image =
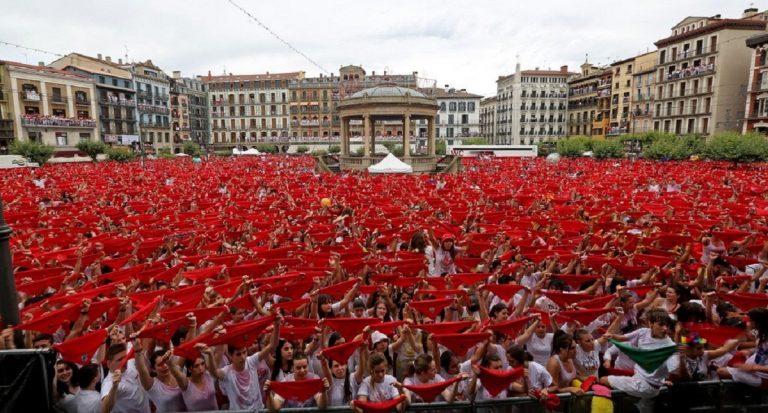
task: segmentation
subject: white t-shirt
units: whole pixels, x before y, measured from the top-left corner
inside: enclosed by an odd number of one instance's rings
[[[545,367],[538,363],[532,361],[528,363],[528,378],[529,388],[533,390],[541,390],[547,388],[552,385],[552,378],[550,374]]]
[[[182,411],[186,410],[185,403],[184,403],[181,390],[178,386],[169,386],[167,385],[157,378],[155,378],[152,387],[147,392],[151,401],[155,404],[157,413]]]
[[[627,338],[637,338],[637,348],[649,350],[670,346],[676,344],[669,337],[659,338],[655,338],[651,336],[651,330],[648,328],[641,328],[626,335]],[[648,372],[639,365],[635,364],[635,376],[639,376],[651,384],[658,387],[662,385],[669,373],[669,367],[668,363],[664,363],[653,372]],[[674,354],[669,357],[676,357]]]
[[[576,345],[576,354],[574,361],[579,377],[584,378],[590,376],[597,376],[597,373],[600,366],[600,359],[599,352],[601,351],[601,347],[598,341],[594,339],[594,349],[589,352],[583,350],[580,345]]]
[[[225,395],[228,397],[231,410],[240,410],[263,409],[262,392],[259,387],[258,372],[259,359],[258,354],[254,354],[246,358],[246,364],[245,369],[241,372],[237,372],[231,364],[221,369],[224,373],[224,377],[220,382],[220,386]]]
[[[150,411],[149,398],[140,383],[138,372],[135,366],[135,360],[132,359],[127,362],[127,367],[122,375],[117,391],[113,408],[111,413],[145,413]],[[104,399],[109,393],[113,385],[113,373],[109,372],[102,382],[101,393],[101,398]]]
[[[552,345],[554,334],[552,333],[546,333],[543,338],[538,337],[534,332],[526,344],[526,349],[533,357],[533,361],[541,365],[546,365],[552,352]]]
[[[93,390],[81,390],[73,397],[74,410],[67,409],[68,412],[87,413],[102,413],[101,399],[100,392]]]
[[[421,382],[415,375],[411,376],[405,378],[403,384],[410,385],[422,385],[440,383],[444,382],[445,380],[440,374],[436,374],[434,378],[426,382]],[[411,401],[414,403],[421,403],[425,401],[417,394],[411,391]],[[445,401],[441,393],[433,401]]]
[[[399,396],[399,391],[392,385],[397,381],[396,378],[390,375],[385,375],[382,383],[373,383],[371,375],[363,379],[357,392],[357,397],[362,396],[367,396],[369,402],[381,402],[391,400]]]

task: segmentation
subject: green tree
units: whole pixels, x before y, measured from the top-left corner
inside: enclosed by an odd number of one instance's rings
[[[576,136],[565,139],[557,141],[556,148],[557,152],[562,156],[571,157],[575,157],[582,156],[584,152],[590,150],[592,145],[592,138],[585,136]]]
[[[328,152],[332,154],[336,154],[341,152],[341,147],[338,145],[333,145],[329,147]]]
[[[354,155],[354,156],[358,156],[361,157],[365,155],[366,149],[365,151],[365,146],[360,146],[355,150]]]
[[[395,145],[390,152],[391,153],[395,156],[400,158],[404,156],[404,149],[403,145]]]
[[[646,158],[659,160],[659,159],[682,160],[689,158],[691,154],[684,140],[673,135],[659,135],[647,147],[646,145],[642,155]]]
[[[435,146],[435,151],[436,155],[446,155],[447,149],[446,141],[444,140],[437,140]]]
[[[616,158],[620,158],[624,157],[624,146],[622,142],[618,140],[610,139],[612,140],[594,140],[592,143],[592,147],[593,157],[599,159]]]
[[[191,156],[198,157],[202,155],[202,151],[200,147],[197,143],[191,142],[185,142],[183,145],[182,151],[186,154]]]
[[[305,145],[299,145],[296,150],[296,153],[303,154],[309,152],[309,147]]]
[[[33,162],[37,163],[41,166],[47,162],[53,155],[55,150],[53,146],[47,145],[41,143],[28,141],[22,141],[14,140],[9,149],[10,153],[23,156]]]
[[[96,162],[98,154],[104,154],[108,147],[106,144],[100,141],[84,140],[78,142],[76,146],[77,149],[87,154],[91,158],[93,162]]]
[[[554,142],[546,141],[542,141],[537,143],[537,152],[538,156],[546,156],[550,154],[551,153],[556,152],[556,143]]]
[[[323,156],[328,155],[328,151],[324,149],[316,149],[311,152],[311,155],[316,156]]]
[[[481,137],[472,137],[470,138],[466,138],[461,141],[462,146],[463,145],[486,145],[489,143],[488,142],[485,138]]]
[[[757,134],[740,135],[732,132],[715,135],[704,147],[703,154],[709,159],[716,160],[729,161],[735,163],[743,163],[756,162],[768,160],[768,142],[764,136]]]
[[[260,152],[269,153],[271,154],[276,153],[279,151],[277,145],[272,144],[260,143],[256,145],[256,149]]]
[[[387,150],[390,153],[394,152],[395,149],[397,145],[397,143],[393,141],[386,141],[382,143],[381,143]]]
[[[174,156],[171,152],[170,148],[160,148],[158,151],[158,158],[165,159],[170,159],[174,158]],[[117,154],[118,157],[121,154]]]
[[[110,160],[120,162],[126,162],[134,159],[136,155],[133,151],[121,148],[113,147],[109,147],[111,148],[107,148],[106,153]]]

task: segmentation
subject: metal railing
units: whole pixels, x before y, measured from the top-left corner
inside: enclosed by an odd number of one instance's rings
[[[768,398],[758,389],[738,384],[732,381],[705,381],[699,382],[678,383],[668,388],[662,388],[661,393],[652,402],[655,411],[675,411],[679,412],[690,411],[712,412],[741,411],[768,411]],[[441,402],[412,404],[407,407],[407,411],[444,411],[468,413],[485,412],[501,412],[514,411],[535,412],[544,411],[539,402],[529,397],[512,397],[502,399],[478,401],[459,401],[452,403]],[[557,411],[566,413],[588,411],[594,394],[589,392],[582,396],[575,397],[569,393],[559,394],[561,403]],[[638,411],[637,406],[639,399],[619,391],[612,391],[613,413],[632,413]],[[321,411],[316,408],[282,408],[280,413],[313,413]],[[350,407],[329,407],[323,412],[344,413],[354,413]],[[254,410],[231,410],[229,412],[254,413]]]

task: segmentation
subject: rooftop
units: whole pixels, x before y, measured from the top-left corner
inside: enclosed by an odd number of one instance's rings
[[[377,97],[411,97],[426,98],[427,96],[416,90],[393,85],[381,85],[359,91],[351,95],[350,98]]]

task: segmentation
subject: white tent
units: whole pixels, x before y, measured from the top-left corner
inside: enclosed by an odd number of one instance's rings
[[[261,155],[261,153],[255,148],[251,148],[244,151],[241,151],[236,148],[233,148],[233,155]]]
[[[371,173],[412,173],[413,171],[411,166],[401,161],[395,156],[391,152],[387,156],[378,163],[369,167],[368,170]]]

